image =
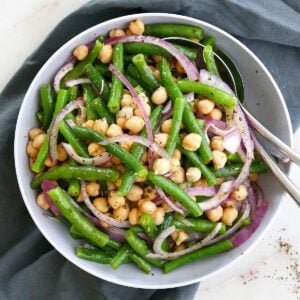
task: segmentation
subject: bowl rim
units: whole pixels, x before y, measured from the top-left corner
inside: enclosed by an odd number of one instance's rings
[[[46,233],[43,227],[39,225],[39,218],[35,217],[28,200],[24,189],[22,185],[17,149],[17,138],[20,134],[19,131],[21,130],[20,117],[26,109],[25,100],[34,87],[34,82],[48,65],[54,57],[76,39],[83,38],[89,31],[93,31],[97,27],[106,25],[112,22],[121,22],[133,19],[141,18],[150,16],[155,18],[164,17],[171,17],[175,18],[179,21],[181,20],[198,24],[199,26],[203,25],[217,32],[239,46],[253,58],[260,66],[272,84],[279,98],[283,108],[283,112],[287,120],[288,126],[288,137],[290,146],[294,146],[294,139],[292,126],[290,117],[285,100],[276,82],[271,74],[259,58],[245,45],[233,36],[222,29],[205,21],[192,17],[168,13],[137,13],[110,19],[90,27],[76,35],[66,42],[51,55],[39,70],[35,76],[25,94],[19,111],[15,130],[14,147],[14,151],[15,169],[19,187],[25,205],[31,217],[35,224],[46,239],[58,252],[74,265],[90,274],[101,279],[120,285],[128,287],[148,289],[159,289],[174,288],[188,285],[202,281],[211,278],[224,271],[235,264],[247,254],[252,251],[268,230],[272,225],[278,215],[283,201],[280,201],[274,214],[260,234],[244,252],[243,254],[230,261],[218,269],[206,275],[189,280],[184,280],[179,283],[170,284],[154,285],[126,282],[125,280],[116,278],[108,278],[103,272],[101,273],[88,269],[88,267],[70,258],[64,252],[63,248],[50,237]],[[283,190],[281,198],[287,195]],[[288,166],[287,175],[291,172]]]

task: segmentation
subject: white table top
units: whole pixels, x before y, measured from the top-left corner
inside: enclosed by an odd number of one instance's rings
[[[300,210],[288,195],[281,200],[285,202],[280,213],[262,241],[252,250],[251,254],[242,259],[236,264],[222,273],[202,283],[194,299],[209,300],[232,300],[236,299],[251,300],[272,300],[283,299],[287,300],[300,299]],[[0,35],[6,42],[2,44],[0,60],[1,69],[0,76],[0,91],[26,58],[37,47],[60,20],[87,1],[81,0],[29,0],[25,1],[9,0],[2,0],[0,15]],[[300,168],[293,167],[291,177],[295,180],[300,177]],[[296,142],[296,149],[300,150],[300,129],[295,134]]]

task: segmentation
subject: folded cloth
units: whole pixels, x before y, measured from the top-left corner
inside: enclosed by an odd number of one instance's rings
[[[30,56],[1,93],[0,98],[0,171],[1,177],[0,196],[0,218],[1,222],[0,231],[1,240],[0,247],[0,299],[54,299],[191,299],[199,286],[196,284],[181,288],[155,291],[129,288],[112,284],[94,277],[79,269],[66,260],[52,248],[39,232],[26,210],[19,191],[14,170],[13,147],[14,132],[18,111],[26,91],[37,72],[48,58],[64,43],[78,33],[105,20],[124,15],[141,12],[167,12],[191,16],[207,21],[220,27],[237,36],[260,57],[269,69],[282,90],[291,113],[294,129],[300,123],[300,102],[297,97],[300,93],[299,77],[300,63],[300,5],[298,0],[268,1],[254,2],[250,0],[229,1],[207,0],[173,0],[171,6],[169,1],[156,0],[140,1],[120,0],[91,1],[64,19],[52,32],[36,51]]]

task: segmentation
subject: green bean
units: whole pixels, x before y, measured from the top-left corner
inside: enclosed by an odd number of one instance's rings
[[[205,37],[202,41],[202,44],[205,46],[213,46],[211,47],[215,48],[215,37],[213,36],[207,36],[209,37]]]
[[[200,135],[202,139],[201,145],[199,149],[200,156],[202,157],[204,163],[208,163],[212,158],[212,152],[202,129],[199,126],[199,124],[190,106],[186,102],[185,106],[182,119],[184,124],[187,131],[191,133],[196,133]],[[174,102],[176,98],[182,98],[183,94],[182,93],[173,79],[167,62],[164,58],[158,65],[160,71],[161,79],[163,85],[167,90],[168,94],[173,102]]]
[[[129,251],[129,256],[132,261],[142,270],[147,274],[150,274],[151,272],[151,265],[144,259],[143,258],[132,251]]]
[[[69,231],[69,232],[73,239],[78,240],[83,240],[84,238],[84,236],[72,225],[71,224]]]
[[[45,138],[44,142],[43,142],[36,159],[33,165],[32,166],[31,170],[36,173],[40,173],[43,169],[44,167],[44,163],[48,155],[48,133]]]
[[[157,175],[156,176],[153,172],[149,172],[148,177],[148,178],[152,183],[160,188],[165,192],[170,195],[182,205],[189,212],[194,216],[196,217],[201,215],[202,213],[201,209],[197,203],[183,190],[182,191],[181,187],[172,181],[163,176]]]
[[[213,171],[202,162],[195,152],[189,151],[185,149],[180,145],[178,145],[178,146],[180,150],[191,162],[195,167],[199,168],[202,174],[205,178],[208,184],[208,185],[212,186],[216,184],[217,180],[215,175]]]
[[[135,172],[133,170],[127,169],[126,169],[122,177],[122,181],[118,191],[118,195],[121,196],[126,196],[129,192],[135,180],[136,176]],[[160,119],[161,114],[163,109],[163,106],[159,105],[161,106],[156,106],[152,113],[150,117],[150,122],[152,130],[154,131]],[[146,148],[146,147],[140,144],[136,143],[134,143],[131,149],[130,154],[134,156],[139,162],[142,157],[145,152]],[[146,136],[146,130],[145,127],[141,133],[141,136],[144,137]]]
[[[95,67],[96,71],[100,74],[106,78],[111,79],[112,75],[111,71],[109,70],[107,65],[103,64],[104,63],[97,62],[94,67]]]
[[[151,44],[134,42],[129,42],[131,43],[125,43],[124,46],[124,50],[126,53],[133,54],[156,55],[161,56],[168,58],[172,57],[172,56],[169,52],[162,48],[156,45]],[[191,47],[186,46],[172,43],[174,47],[182,53],[191,60],[195,60],[197,55],[197,48]]]
[[[121,246],[122,245],[118,242],[114,240],[110,239],[107,244],[107,246],[108,246],[116,250],[118,250]]]
[[[53,116],[54,118],[69,101],[70,97],[69,91],[64,89],[60,89],[57,93],[57,97],[55,105],[54,114],[53,112]]]
[[[41,127],[43,123],[43,113],[44,112],[40,111],[36,113],[36,117],[40,124]]]
[[[130,227],[130,230],[134,232],[136,234],[144,232],[144,229],[139,225],[134,225]]]
[[[213,87],[212,86],[189,80],[181,80],[177,82],[178,87],[180,88],[181,92],[195,92],[195,93],[203,95],[211,99],[215,102],[223,106],[230,108],[234,108],[237,104],[238,101],[236,97],[229,94],[217,88]]]
[[[136,172],[138,177],[143,177],[147,176],[147,170],[134,156],[124,149],[117,144],[116,143],[112,143],[110,144],[104,145],[104,146],[108,152],[112,154],[121,160],[126,166],[130,168]],[[73,130],[73,131],[77,137],[98,143],[103,141],[107,139],[108,138],[104,135],[100,133],[90,129],[78,126],[76,126]]]
[[[174,102],[173,110],[172,123],[167,142],[166,147],[166,151],[171,157],[176,147],[177,140],[178,138],[184,110],[186,102],[185,98],[176,98]]]
[[[109,111],[113,113],[117,113],[120,109],[120,105],[123,89],[123,85],[116,75],[112,75],[112,81],[111,88],[108,101],[108,107]],[[113,50],[113,59],[112,61],[114,66],[122,73],[124,72],[123,53],[123,45],[122,43],[118,43],[114,45]]]
[[[68,72],[64,78],[64,82],[68,80],[74,79],[79,77],[82,76],[82,75],[84,71],[84,67],[88,64],[93,64],[97,57],[103,45],[102,44],[99,40],[96,40],[94,45],[92,49],[90,51],[88,55],[84,60],[80,62],[69,72]]]
[[[170,213],[166,213],[165,217],[164,218],[163,223],[160,225],[159,230],[160,232],[171,226],[173,221],[173,214],[172,212]]]
[[[227,160],[231,162],[241,163],[243,162],[239,154],[238,153],[234,153],[234,154],[228,152],[227,154],[226,152]]]
[[[70,194],[72,196],[79,196],[80,192],[80,181],[77,179],[71,179],[69,183],[68,190],[68,194]]]
[[[108,195],[108,187],[106,181],[100,180],[99,182],[101,194],[103,197],[107,197]]]
[[[60,132],[68,143],[73,147],[77,154],[83,157],[88,158],[89,158],[89,153],[88,155],[87,147],[75,136],[70,128],[65,122],[66,121],[62,121],[58,126]]]
[[[172,261],[170,261],[164,264],[164,272],[167,273],[171,272],[171,271],[184,265],[201,259],[227,251],[233,248],[233,243],[229,240],[226,240],[222,241],[212,245],[205,248],[202,248],[186,255],[180,257]]]
[[[119,268],[124,262],[128,257],[129,255],[129,248],[127,244],[124,244],[118,251],[112,259],[110,263],[111,267],[115,270]]]
[[[139,86],[139,82],[135,79],[129,75],[128,76],[128,72],[127,74],[125,70],[125,75],[128,80],[133,87],[135,88],[135,87]]]
[[[76,249],[76,255],[80,258],[91,261],[96,262],[102,264],[108,264],[111,262],[112,258],[108,256],[102,251],[98,249],[91,249],[85,248],[81,246],[78,246]]]
[[[105,180],[113,182],[117,180],[119,173],[116,169],[107,168],[103,168],[88,166],[59,166],[45,172],[35,176],[31,183],[31,188],[35,188],[39,187],[43,180],[64,179],[72,179],[76,178],[77,179],[90,181],[97,180]]]
[[[160,85],[159,81],[157,79],[154,75],[152,71],[146,62],[145,57],[143,54],[136,54],[132,59],[133,64],[135,65],[140,75],[141,80],[148,86],[150,87],[152,91],[159,87]]]
[[[88,120],[96,120],[97,118],[97,116],[93,109],[91,105],[93,100],[95,99],[95,97],[92,89],[90,85],[88,84],[84,84],[82,85],[83,91],[83,98],[85,102],[86,110],[86,115]]]
[[[101,98],[98,97],[94,99],[91,105],[92,109],[95,111],[99,118],[106,118],[107,122],[111,124],[115,123],[115,118],[113,114],[109,111],[106,104]]]
[[[240,173],[242,169],[244,164],[242,163],[234,163],[236,164],[231,164],[224,167],[220,169],[212,169],[212,171],[217,178],[227,177],[238,176]],[[268,166],[262,161],[253,161],[250,167],[249,171],[251,174],[256,173],[266,173],[268,170]]]
[[[70,101],[75,100],[78,96],[78,89],[79,89],[77,85],[75,86],[71,86],[73,87],[68,88],[69,94],[69,99]]]
[[[54,97],[54,93],[53,91],[50,83],[49,83],[41,86],[40,91],[41,101],[41,105],[43,109],[43,126],[44,130],[47,130],[50,124],[53,117],[53,113],[55,104]]]
[[[206,65],[206,69],[211,73],[219,77],[220,77],[220,75],[215,61],[213,47],[210,45],[206,45],[203,50],[203,58]]]
[[[110,245],[106,244],[105,246],[100,249],[104,251],[103,252],[108,256],[113,257],[116,255],[117,251],[114,249],[108,246]],[[111,239],[108,241],[112,241]]]
[[[204,35],[204,31],[202,28],[190,25],[178,24],[146,24],[145,27],[144,35],[156,36],[161,37],[182,37],[190,39],[196,39],[200,40],[202,39]]]
[[[99,230],[79,212],[79,211],[71,202],[68,195],[64,190],[59,187],[55,188],[50,190],[49,189],[48,194],[50,198],[56,205],[60,211],[79,232],[80,233],[94,244],[99,247],[103,247],[107,244],[109,240],[109,236]]]
[[[87,64],[84,68],[84,72],[87,76],[95,85],[98,89],[100,93],[99,95],[105,100],[108,100],[110,91],[109,85],[108,84],[101,74],[98,72],[92,64]]]

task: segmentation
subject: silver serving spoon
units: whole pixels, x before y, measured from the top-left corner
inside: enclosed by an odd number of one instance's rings
[[[244,87],[242,78],[237,68],[228,56],[224,52],[217,48],[214,53],[216,62],[221,69],[221,72],[225,80],[234,91],[241,102],[244,98]],[[300,154],[296,153],[293,149],[283,142],[259,122],[253,116],[240,101],[240,105],[251,127],[277,148],[281,153],[295,163],[300,166]],[[293,183],[283,172],[276,163],[274,159],[261,147],[259,148],[264,155],[264,160],[283,187],[292,197],[296,201],[299,206],[300,204],[300,191]],[[198,45],[199,49],[195,62],[198,68],[204,68],[205,65],[203,59],[203,51],[204,45],[198,42],[179,37],[169,37],[164,39],[170,41],[170,40],[186,44]],[[259,147],[255,138],[254,142],[258,148]]]

